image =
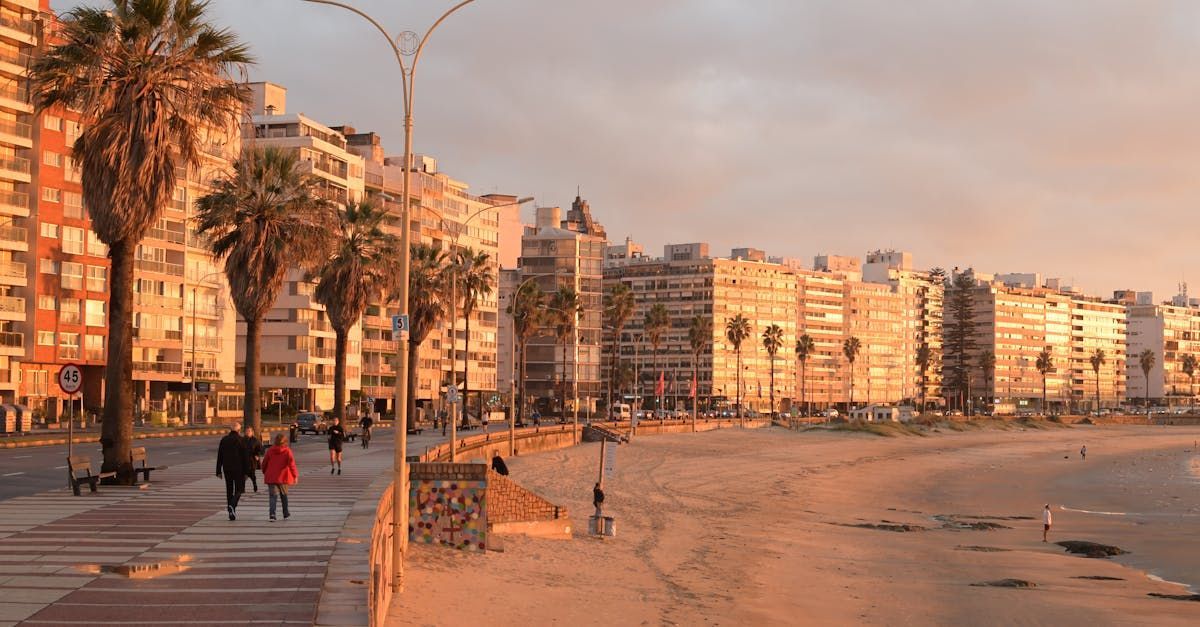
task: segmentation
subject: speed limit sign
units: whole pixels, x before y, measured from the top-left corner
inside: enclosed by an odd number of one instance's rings
[[[80,368],[76,365],[72,364],[67,364],[59,371],[58,382],[62,391],[69,395],[78,392],[82,384],[82,376]]]

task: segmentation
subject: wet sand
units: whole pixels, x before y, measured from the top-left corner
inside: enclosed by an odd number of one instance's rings
[[[514,479],[571,510],[577,536],[569,542],[504,536],[504,551],[477,555],[415,546],[406,564],[405,591],[395,601],[389,624],[448,625],[727,625],[1192,624],[1200,623],[1200,603],[1152,597],[1148,594],[1187,594],[1185,587],[1154,580],[1148,574],[1200,586],[1200,481],[1191,471],[1200,428],[1080,426],[1042,431],[990,431],[896,438],[847,433],[804,433],[773,429],[646,437],[619,448],[617,475],[606,481],[607,513],[617,518],[618,537],[600,540],[583,535],[598,464],[599,444],[508,460]],[[1067,555],[1059,545],[1041,543],[1041,507],[1051,502],[1056,523],[1050,540],[1088,540],[1121,547],[1132,553],[1107,560]],[[971,586],[1005,578],[1027,580],[1037,585],[1029,590]],[[854,525],[907,525],[915,531],[897,532]],[[993,530],[961,529],[968,522],[1004,526]],[[1086,442],[1089,459],[1080,461],[1078,450]]]

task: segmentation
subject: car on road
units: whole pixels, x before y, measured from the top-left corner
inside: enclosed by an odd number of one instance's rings
[[[297,415],[296,422],[297,431],[302,434],[307,433],[311,433],[317,435],[325,433],[328,429],[328,425],[323,416],[314,412],[303,412]]]

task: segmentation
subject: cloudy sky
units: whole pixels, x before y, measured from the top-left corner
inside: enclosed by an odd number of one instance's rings
[[[443,171],[471,184],[473,191],[536,195],[539,204],[569,205],[578,184],[614,241],[630,235],[657,255],[667,242],[710,241],[715,252],[742,245],[806,259],[823,252],[858,255],[878,247],[911,250],[919,266],[972,266],[985,271],[1035,271],[1070,279],[1091,293],[1107,294],[1114,288],[1154,289],[1158,298],[1170,296],[1179,280],[1191,279],[1200,295],[1197,240],[1200,184],[1200,2],[1141,0],[916,0],[908,2],[853,0],[478,0],[448,20],[434,36],[418,69],[415,150],[438,156]],[[324,122],[380,132],[391,153],[402,151],[399,73],[381,36],[348,11],[295,0],[211,0],[215,17],[250,42],[258,61],[252,77],[288,86],[290,107]],[[423,30],[449,0],[345,0],[376,16],[391,29]],[[77,2],[53,0],[59,10]]]

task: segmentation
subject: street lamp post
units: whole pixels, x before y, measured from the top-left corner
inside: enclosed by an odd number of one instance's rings
[[[409,314],[409,289],[411,225],[411,198],[410,191],[412,159],[413,101],[415,71],[423,49],[432,34],[447,17],[475,0],[461,0],[440,16],[421,37],[407,30],[394,37],[376,20],[362,10],[335,0],[302,0],[308,2],[336,6],[352,12],[367,20],[387,41],[401,70],[404,117],[404,172],[402,188],[403,208],[397,300],[403,315]],[[407,434],[407,383],[409,366],[407,353],[401,340],[398,344],[395,402],[395,438],[392,522],[393,528],[393,562],[392,587],[397,593],[400,589],[403,552],[407,544],[407,462],[406,458]],[[412,56],[410,65],[405,62],[406,56]]]
[[[196,341],[198,288],[203,283],[214,277],[222,275],[222,271],[215,271],[207,274],[200,278],[192,288],[193,303],[192,310],[192,344],[191,385],[189,407],[189,412],[192,424],[196,424],[196,395],[197,391],[196,387],[197,369],[197,350]]]

